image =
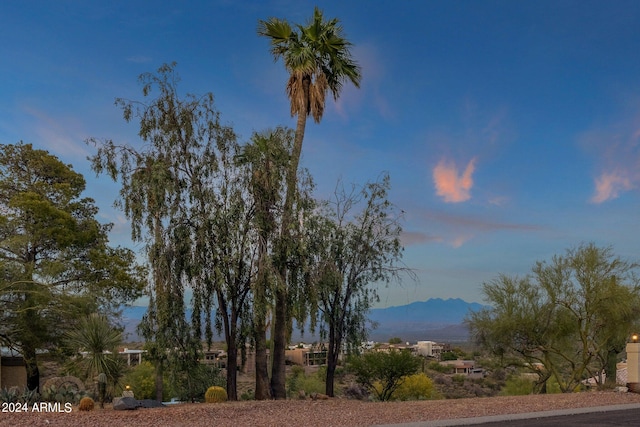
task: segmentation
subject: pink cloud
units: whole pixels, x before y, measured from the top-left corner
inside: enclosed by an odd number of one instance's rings
[[[592,203],[602,203],[608,200],[614,199],[618,197],[620,192],[633,189],[634,187],[631,177],[623,171],[616,171],[609,173],[602,173],[600,177],[595,179],[595,193],[591,200]]]
[[[475,169],[475,157],[467,165],[463,173],[459,176],[458,170],[455,164],[444,159],[437,164],[433,171],[433,177],[437,195],[442,197],[445,202],[454,203],[463,202],[470,199],[470,191],[473,185],[472,175]]]

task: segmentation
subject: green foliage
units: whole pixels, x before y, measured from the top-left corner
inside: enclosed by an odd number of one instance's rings
[[[397,337],[392,337],[394,338],[390,338],[388,342],[390,344],[401,344],[403,342],[401,338]]]
[[[393,351],[387,352],[380,352],[376,351],[368,352],[360,356],[352,356],[349,360],[349,369],[356,375],[356,381],[370,391],[375,393],[379,400],[384,401],[390,400],[396,390],[401,384],[404,377],[414,374],[421,367],[421,360],[407,351]],[[377,382],[380,386],[376,387]]]
[[[205,393],[209,386],[213,385],[226,388],[226,380],[220,369],[212,365],[198,364],[187,372],[182,372],[172,377],[171,396],[177,398],[181,401],[201,401],[204,397]]]
[[[293,366],[291,373],[287,380],[287,394],[289,398],[293,398],[297,397],[300,391],[304,391],[307,396],[313,393],[323,394],[325,390],[325,384],[324,379],[326,375],[325,371],[320,369],[315,373],[311,375],[306,375],[304,367],[299,366]]]
[[[136,265],[134,252],[126,249],[109,247],[108,235],[111,225],[100,224],[95,218],[98,212],[93,200],[80,197],[85,188],[84,178],[47,151],[34,149],[30,144],[20,143],[16,145],[0,145],[0,239],[2,246],[0,266],[4,272],[0,281],[0,345],[18,349],[25,359],[27,371],[27,386],[34,390],[39,384],[37,354],[39,349],[54,349],[60,346],[64,334],[76,326],[77,320],[98,309],[112,309],[139,295],[143,285],[144,269]]]
[[[146,73],[140,76],[144,101],[116,100],[126,121],[139,120],[139,133],[144,151],[109,141],[88,140],[99,148],[92,160],[92,168],[122,182],[119,204],[132,224],[132,239],[146,243],[146,253],[152,273],[148,290],[149,308],[140,325],[140,331],[147,341],[148,357],[157,362],[158,371],[185,382],[191,400],[195,398],[192,373],[199,363],[203,335],[211,343],[214,330],[224,331],[229,354],[228,367],[229,398],[235,400],[236,353],[245,344],[250,328],[249,294],[255,264],[252,238],[255,230],[251,226],[253,204],[247,192],[248,170],[239,166],[235,159],[238,149],[237,138],[232,128],[221,124],[220,114],[215,107],[213,94],[179,96],[177,85],[178,79],[174,63],[161,66],[156,73]],[[186,319],[187,289],[193,293],[191,319]]]
[[[450,351],[446,351],[441,354],[441,360],[444,361],[458,360],[458,355],[454,352]]]
[[[205,403],[218,403],[227,401],[227,394],[226,390],[222,387],[216,386],[211,386],[206,390],[205,395]]]
[[[389,175],[384,175],[380,181],[368,183],[361,188],[353,187],[350,191],[339,185],[334,193],[336,198],[323,205],[317,216],[310,219],[308,226],[311,273],[307,293],[312,311],[317,313],[321,337],[329,339],[328,347],[327,394],[331,396],[333,392],[333,373],[345,342],[350,348],[360,344],[367,336],[367,312],[378,297],[374,283],[388,283],[394,280],[400,280],[399,272],[411,273],[401,265],[402,251],[400,237],[402,230],[397,213],[387,197],[390,186]]]
[[[427,369],[441,373],[448,373],[451,371],[451,367],[444,365],[440,364],[439,362],[433,361],[434,362],[430,362],[427,366]]]
[[[432,379],[423,373],[416,374],[404,377],[400,385],[393,394],[393,400],[427,400],[436,398],[438,395],[436,391]]]
[[[298,167],[301,155],[307,117],[311,114],[316,122],[320,121],[324,113],[326,93],[329,89],[337,100],[344,82],[351,81],[357,88],[361,77],[359,66],[353,59],[349,50],[351,43],[342,36],[342,29],[337,19],[325,20],[321,11],[316,6],[312,20],[309,24],[292,26],[285,20],[274,18],[258,22],[258,35],[269,38],[271,45],[271,52],[277,61],[281,57],[290,76],[286,86],[292,116],[298,116],[294,142],[286,172],[286,191],[280,225],[280,234],[274,245],[274,264],[279,285],[275,290],[275,297],[273,337],[271,388],[276,399],[286,398],[286,387],[285,352],[291,313],[289,301],[306,300],[296,295],[300,293],[298,279],[300,266],[290,260],[292,254],[301,251],[300,242],[293,232],[296,227],[296,212],[302,212],[298,198]],[[328,394],[332,395],[333,379],[327,381]],[[332,353],[329,357],[332,367],[328,371],[330,377],[333,371],[334,357]],[[297,303],[303,314],[305,314],[305,304]],[[305,317],[298,315],[298,321]]]
[[[640,319],[640,296],[637,275],[638,265],[616,257],[610,248],[599,248],[591,243],[567,251],[563,256],[554,256],[550,262],[536,262],[531,275],[523,278],[502,275],[493,281],[483,285],[483,292],[491,308],[471,313],[467,321],[478,343],[487,351],[502,360],[503,365],[523,366],[537,376],[536,391],[544,391],[544,384],[556,383],[562,392],[571,392],[579,388],[582,380],[605,369],[608,378],[615,378],[617,355],[624,350],[627,336]]]
[[[115,386],[122,374],[122,368],[123,362],[117,353],[117,348],[122,342],[122,332],[111,324],[106,316],[94,313],[79,321],[78,328],[66,334],[66,345],[74,351],[77,355],[74,361],[81,369],[83,379],[92,381],[100,375],[104,375],[104,382]]]
[[[524,395],[533,394],[535,385],[535,380],[524,376],[518,375],[514,375],[506,380],[505,385],[500,392],[500,395],[511,396],[520,395]]]
[[[127,373],[123,377],[120,384],[129,385],[134,394],[137,399],[155,399],[155,366],[150,362],[145,360],[138,365],[134,367]],[[174,396],[169,395],[170,391],[168,385],[168,378],[163,379],[164,384],[163,389],[164,393],[163,400],[169,400],[167,399]]]

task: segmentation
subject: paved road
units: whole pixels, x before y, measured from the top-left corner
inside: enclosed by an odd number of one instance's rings
[[[548,426],[559,427],[585,427],[640,426],[640,404],[627,404],[604,407],[573,409],[509,415],[450,420],[433,421],[401,424],[394,425],[394,427],[438,427],[461,426],[490,427],[544,427]]]

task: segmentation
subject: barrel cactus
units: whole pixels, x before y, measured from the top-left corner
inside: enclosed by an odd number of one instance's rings
[[[227,401],[227,393],[224,387],[217,386],[212,386],[207,389],[205,396],[205,401],[208,403],[214,403],[223,402]]]
[[[83,397],[80,401],[79,406],[79,410],[82,411],[92,411],[94,408],[94,401],[92,398],[88,397]]]

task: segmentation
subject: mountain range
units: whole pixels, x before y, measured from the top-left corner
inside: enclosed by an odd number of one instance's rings
[[[370,339],[374,341],[385,342],[394,337],[398,337],[405,341],[429,340],[443,342],[465,342],[469,340],[469,332],[463,321],[470,311],[478,311],[487,306],[473,302],[469,303],[461,299],[446,299],[434,298],[426,301],[413,302],[406,305],[372,309],[369,314],[370,321],[378,326],[370,332]],[[135,331],[147,308],[142,306],[124,307],[120,323],[124,326],[127,340],[133,342],[142,340]],[[295,330],[291,342],[306,341],[312,341],[315,337],[307,333],[301,335]],[[218,337],[214,339],[222,339]]]

